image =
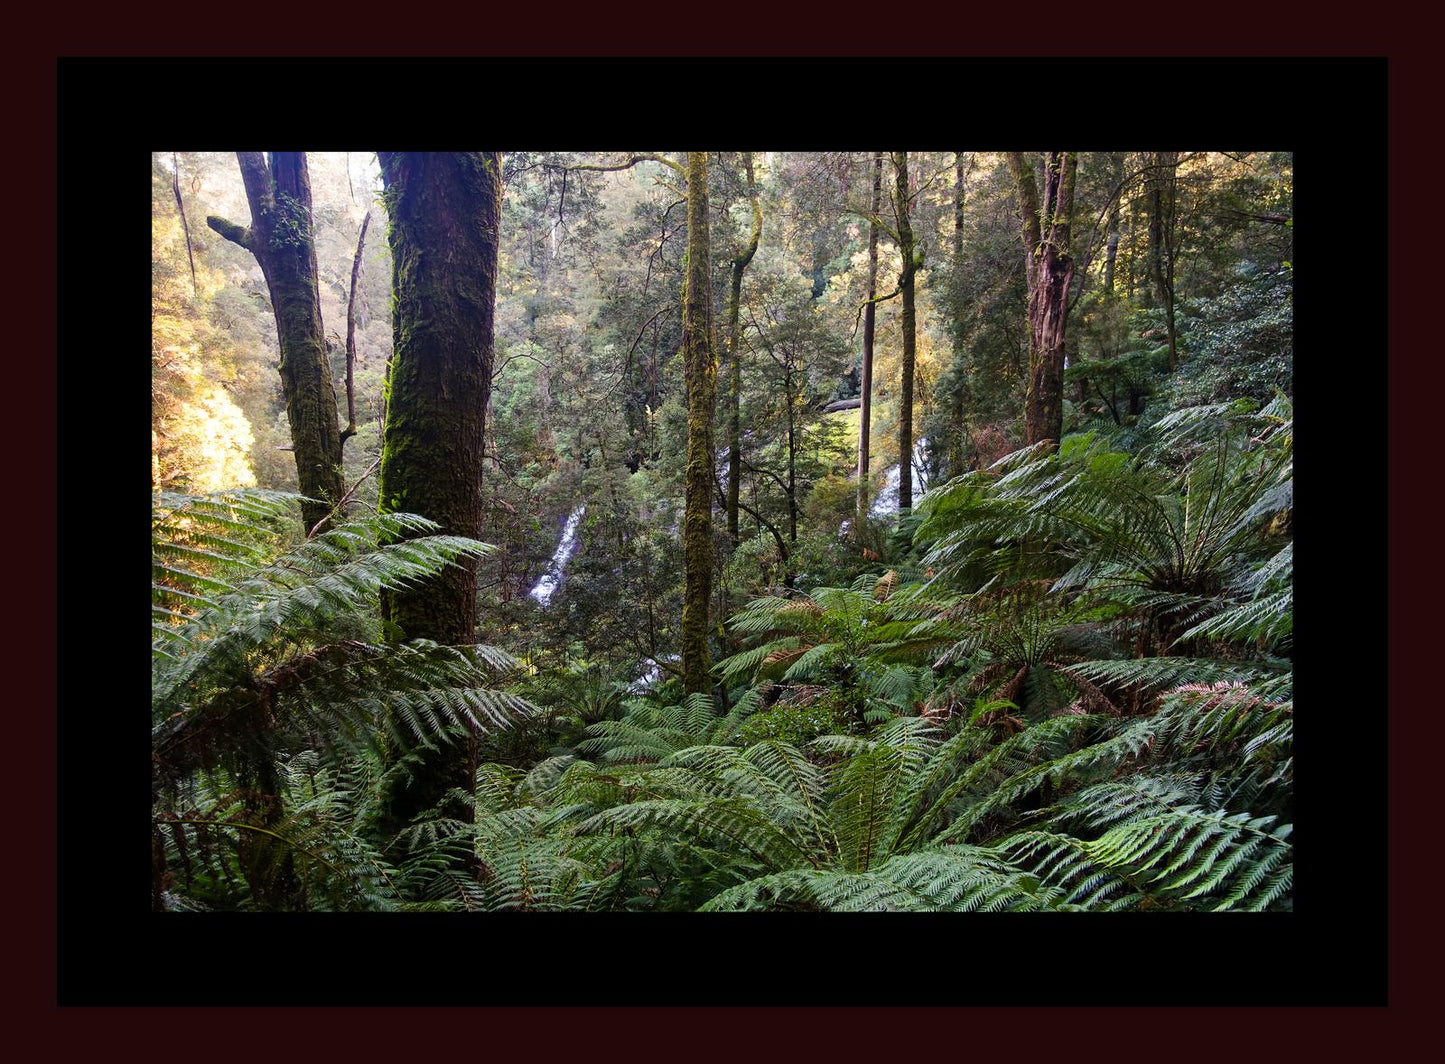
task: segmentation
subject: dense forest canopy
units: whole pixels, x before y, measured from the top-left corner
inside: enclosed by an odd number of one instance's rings
[[[1266,910],[1292,907],[1292,509],[1293,157],[1289,152],[736,152],[157,153],[152,156],[153,909],[275,910]]]

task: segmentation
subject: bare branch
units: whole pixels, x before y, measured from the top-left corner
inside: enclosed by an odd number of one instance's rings
[[[651,325],[661,316],[669,311],[680,309],[675,305],[670,304],[657,312],[648,319],[643,325],[629,349],[627,357],[629,364],[631,357],[635,351],[647,328]]]
[[[554,231],[562,226],[564,215],[564,210],[568,171],[565,168],[562,172],[562,183],[560,191],[558,213],[557,220],[554,227]]]
[[[629,169],[639,163],[646,161],[657,162],[670,168],[680,176],[685,178],[686,172],[682,165],[672,160],[662,156],[653,154],[638,154],[632,156],[625,162],[617,164],[580,164],[559,169],[575,171],[614,172]]]
[[[858,307],[855,316],[855,321],[852,329],[850,333],[850,342],[856,334],[863,310],[870,304],[877,304],[899,296],[902,290],[900,286],[887,295],[864,300]]]
[[[496,367],[492,374],[492,379],[495,381],[510,362],[518,358],[525,358],[535,362],[545,368],[549,371],[553,371],[554,367],[549,363],[535,356],[525,352],[519,352],[515,354],[509,354],[507,358],[502,361],[501,365]]]
[[[346,440],[355,434],[357,429],[356,422],[354,391],[355,337],[355,303],[366,235],[371,213],[368,209],[363,219],[354,258],[347,313],[346,358],[346,388],[348,424],[339,437],[343,450]]]
[[[792,494],[787,485],[779,474],[771,470],[753,465],[744,458],[740,458],[741,464],[751,471],[769,476],[775,481],[783,492],[788,495]]]
[[[354,496],[362,483],[378,470],[382,460],[379,455],[362,475],[338,501],[328,514],[315,524],[308,532],[308,538],[314,536],[321,527],[328,524]]]
[[[179,174],[178,153],[173,152],[173,189],[179,215],[181,220],[193,285],[193,295],[198,296],[198,287],[188,224],[183,204],[179,180]]]
[[[1263,223],[1284,226],[1288,225],[1291,217],[1283,215],[1249,213],[1226,207],[1225,213]]]
[[[884,221],[880,213],[848,207],[844,207],[842,214],[858,217],[876,226],[889,237],[897,243],[900,239],[897,232]]]
[[[751,516],[771,533],[779,550],[781,563],[786,567],[789,560],[789,554],[786,541],[774,524],[769,521],[748,504],[739,499],[738,504],[739,508]],[[714,472],[713,482],[715,490],[721,503],[725,506],[728,501]]]

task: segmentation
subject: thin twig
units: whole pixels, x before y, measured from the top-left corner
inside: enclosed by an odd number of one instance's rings
[[[347,313],[346,358],[346,390],[348,423],[340,438],[340,444],[343,448],[347,439],[356,434],[357,429],[355,412],[354,371],[356,353],[355,342],[355,305],[359,276],[362,264],[364,245],[371,212],[368,210],[363,218],[354,259]]]
[[[198,297],[198,287],[192,249],[187,221],[182,200],[179,178],[178,154],[173,151],[173,189],[178,211],[181,219],[193,284],[193,295]]]
[[[379,468],[382,459],[379,455],[371,465],[343,496],[338,501],[329,513],[314,525],[308,533],[308,539],[314,536],[320,527],[324,525],[334,516],[338,515],[342,507],[351,500],[362,483],[372,475]]]

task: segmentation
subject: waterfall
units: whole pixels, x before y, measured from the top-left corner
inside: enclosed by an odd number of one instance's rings
[[[566,565],[576,547],[576,531],[581,519],[585,515],[586,507],[582,505],[573,510],[565,523],[560,541],[545,573],[528,594],[546,607],[562,580]]]
[[[642,693],[656,685],[663,676],[663,668],[654,660],[648,666],[641,676],[632,681],[628,686],[629,690],[635,693]],[[665,655],[665,661],[676,662],[680,661],[680,656],[675,654]]]
[[[898,512],[899,505],[900,467],[896,464],[886,470],[884,485],[874,500],[870,508],[870,515],[881,516]],[[927,487],[924,475],[924,455],[928,442],[926,438],[921,438],[914,442],[912,461],[914,494],[915,502]]]

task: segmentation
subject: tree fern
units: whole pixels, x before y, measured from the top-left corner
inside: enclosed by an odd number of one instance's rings
[[[215,869],[232,887],[229,904],[389,908],[403,899],[376,840],[367,838],[372,810],[354,788],[378,784],[380,773],[355,774],[381,736],[430,744],[507,726],[533,711],[529,704],[497,686],[515,665],[506,653],[486,646],[444,647],[421,641],[397,646],[384,643],[373,609],[379,590],[412,584],[465,557],[486,554],[485,545],[457,537],[426,535],[396,543],[397,537],[435,531],[436,525],[412,514],[365,517],[288,547],[284,543],[293,497],[271,492],[237,491],[202,497],[160,495],[153,512],[152,787],[157,821],[181,828],[157,854],[154,893],[162,904],[172,869],[195,849],[237,858],[248,889],[236,893],[237,878]],[[212,781],[204,793],[194,785],[201,777]],[[406,757],[392,771],[407,772]],[[210,892],[216,905],[227,894]]]

